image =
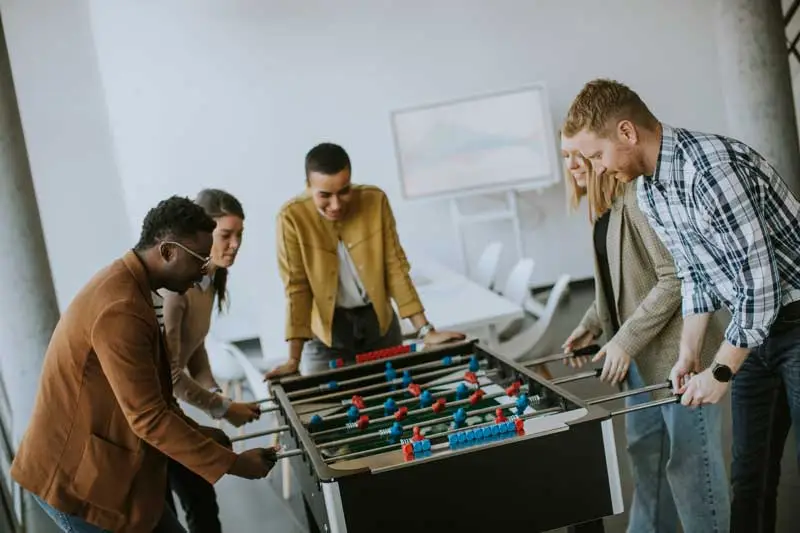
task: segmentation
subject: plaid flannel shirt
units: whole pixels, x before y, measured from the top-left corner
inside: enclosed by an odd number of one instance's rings
[[[759,153],[743,143],[723,136],[695,132],[663,125],[661,147],[654,176],[641,178],[637,191],[640,207],[674,258],[678,275],[682,279],[683,315],[706,313],[720,309],[723,304],[731,311],[732,319],[725,333],[726,340],[736,347],[753,348],[763,343],[782,306],[800,299],[800,204],[775,170]]]

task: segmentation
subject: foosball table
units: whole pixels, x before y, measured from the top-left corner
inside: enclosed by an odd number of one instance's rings
[[[407,531],[494,531],[505,525],[522,526],[526,532],[541,532],[581,524],[595,524],[585,530],[602,531],[602,518],[624,511],[612,415],[675,400],[659,400],[613,413],[600,406],[606,401],[628,395],[629,391],[590,401],[582,400],[539,376],[528,366],[504,359],[473,340],[419,351],[406,347],[369,354],[346,366],[332,362],[332,369],[311,375],[287,377],[271,382],[273,408],[280,422],[280,441],[301,487],[311,531],[345,533]],[[562,381],[598,374],[594,370]]]

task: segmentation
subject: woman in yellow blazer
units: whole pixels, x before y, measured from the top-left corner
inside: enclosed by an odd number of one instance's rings
[[[566,352],[592,343],[602,335],[608,341],[592,361],[605,359],[601,379],[612,384],[624,383],[631,389],[666,382],[679,353],[682,327],[680,281],[677,277],[673,259],[656,235],[637,205],[635,184],[623,184],[613,179],[595,179],[591,164],[562,136],[562,153],[567,165],[567,186],[574,208],[587,195],[593,230],[596,296],[584,317],[564,344]],[[631,533],[676,531],[679,522],[685,533],[727,532],[729,528],[729,489],[722,448],[720,407],[689,409],[675,403],[628,413],[626,420],[627,447],[633,470],[634,490],[628,528]],[[722,339],[722,329],[713,321],[707,332],[701,352],[704,363],[709,365]],[[658,394],[639,394],[625,400],[630,407],[670,393],[666,390]],[[571,361],[579,366],[583,361]]]
[[[277,251],[279,270],[285,288],[286,308],[285,338],[289,343],[289,360],[266,374],[267,379],[296,371],[303,360],[303,374],[327,369],[331,360],[353,361],[357,354],[399,345],[403,342],[399,321],[391,304],[394,299],[399,317],[410,319],[420,339],[429,345],[465,338],[461,333],[438,331],[428,322],[421,302],[409,275],[410,267],[398,237],[393,214],[385,193],[377,187],[351,184],[351,161],[345,150],[336,144],[324,143],[311,149],[305,158],[306,191],[283,206],[277,217]]]

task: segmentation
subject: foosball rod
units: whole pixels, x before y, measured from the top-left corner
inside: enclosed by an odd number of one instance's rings
[[[590,345],[570,352],[550,355],[529,361],[522,362],[523,366],[528,367],[535,366],[551,362],[558,361],[580,356],[587,356],[594,355],[602,349],[599,345]]]
[[[395,385],[402,385],[403,381],[401,377],[384,382],[343,391],[339,391],[327,394],[305,398],[291,402],[293,406],[319,402],[325,400],[350,396],[357,393],[375,390]],[[444,375],[466,369],[468,369],[469,365],[458,365],[460,366],[442,369],[420,374],[414,378],[416,380],[426,378],[431,378]],[[387,395],[403,393],[406,389],[400,389]]]
[[[325,463],[330,463],[345,460],[401,449],[403,443],[390,444],[379,447],[337,456],[332,456],[325,459]],[[425,436],[424,438],[430,440],[443,437],[469,429],[475,429],[492,426],[496,423],[492,421],[468,426],[465,428],[457,428],[451,429],[438,433]],[[562,407],[552,407],[531,413],[520,415],[513,415],[520,419],[525,420],[549,414],[554,414],[562,411]]]
[[[439,360],[413,365],[399,369],[392,369],[396,372],[400,371],[421,370],[426,369],[443,367],[454,368],[453,364],[458,364],[465,360],[469,361],[474,356],[459,355],[454,356],[446,356]],[[337,386],[347,386],[383,377],[386,375],[386,370],[337,382]],[[326,384],[297,390],[287,393],[287,397],[291,399],[317,392],[328,390]],[[391,365],[391,361],[387,361],[387,365]]]
[[[635,405],[611,412],[610,416],[614,417],[636,411],[658,406],[681,402],[681,395],[674,395],[669,397],[640,404]]]
[[[317,444],[317,448],[329,448],[351,443],[365,441],[374,438],[389,435],[390,428],[386,428],[378,431],[337,440]],[[499,408],[504,409],[514,407],[518,409],[517,403],[508,403],[465,412],[467,417],[483,414],[495,411]],[[412,424],[407,426],[413,428],[415,426],[420,428],[438,424],[453,419],[453,414],[424,421],[416,424]],[[406,426],[401,426],[405,432]],[[526,408],[531,404],[529,402]]]
[[[322,431],[309,433],[312,438],[333,434],[349,428],[338,427]],[[406,414],[407,417],[430,413],[435,413],[432,406],[413,410],[409,410]],[[456,400],[446,404],[446,408],[458,407],[472,403],[470,398],[460,400]],[[370,424],[377,424],[389,421],[395,420],[394,415],[388,415],[370,420]],[[486,395],[481,397],[482,400],[489,400],[507,395],[505,391]],[[527,392],[527,384],[520,387],[520,392]]]
[[[323,423],[348,417],[348,413],[340,413],[321,418]],[[480,372],[475,375],[479,379],[477,384],[470,383],[470,387],[479,387],[494,384],[490,380],[481,382],[481,378],[486,377]],[[380,404],[370,407],[358,410],[360,414],[383,410],[385,405]],[[394,404],[397,406],[402,406],[420,401],[418,397],[413,397],[403,400],[399,400]],[[455,392],[455,389],[443,391],[434,392],[430,395],[435,399],[446,396]],[[430,385],[428,387],[438,387],[445,384],[456,383],[465,379],[464,376],[456,380],[448,381]],[[342,402],[344,407],[352,404],[352,399]],[[362,400],[366,401],[372,397],[363,397]],[[407,393],[407,388],[403,390]]]
[[[391,391],[364,396],[363,395],[362,400],[367,401],[383,399],[406,392],[407,392],[407,388],[402,388]],[[464,374],[459,377],[435,382],[425,383],[424,386],[429,387],[436,387],[448,384],[457,383],[465,379]],[[476,377],[485,377],[489,378],[496,374],[499,370],[480,370],[475,373]],[[349,398],[341,401],[342,406],[348,406],[352,403],[352,399]],[[417,377],[428,377],[421,375]]]
[[[602,368],[597,368],[597,369],[590,371],[579,373],[558,378],[551,380],[550,379],[550,383],[555,385],[573,382],[590,378],[595,378],[600,376],[602,372]]]
[[[632,389],[609,395],[586,400],[586,405],[594,405],[628,397],[641,393],[653,392],[672,387],[671,382],[666,382],[650,385],[635,389]]]
[[[265,397],[254,402],[252,403],[260,404],[270,402],[276,402],[276,400],[272,397]]]
[[[241,435],[235,437],[229,438],[232,443],[257,437],[270,435],[283,432],[289,430],[289,425],[283,425],[267,430]]]

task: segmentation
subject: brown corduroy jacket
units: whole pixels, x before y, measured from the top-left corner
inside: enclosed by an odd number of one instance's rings
[[[56,326],[45,357],[33,414],[12,466],[11,475],[21,486],[63,512],[80,517],[98,527],[120,533],[150,533],[160,518],[166,500],[167,454],[213,484],[226,473],[237,455],[199,432],[196,424],[183,414],[174,399],[168,357],[153,305],[152,295],[145,269],[138,257],[131,251],[98,273],[76,296]]]

